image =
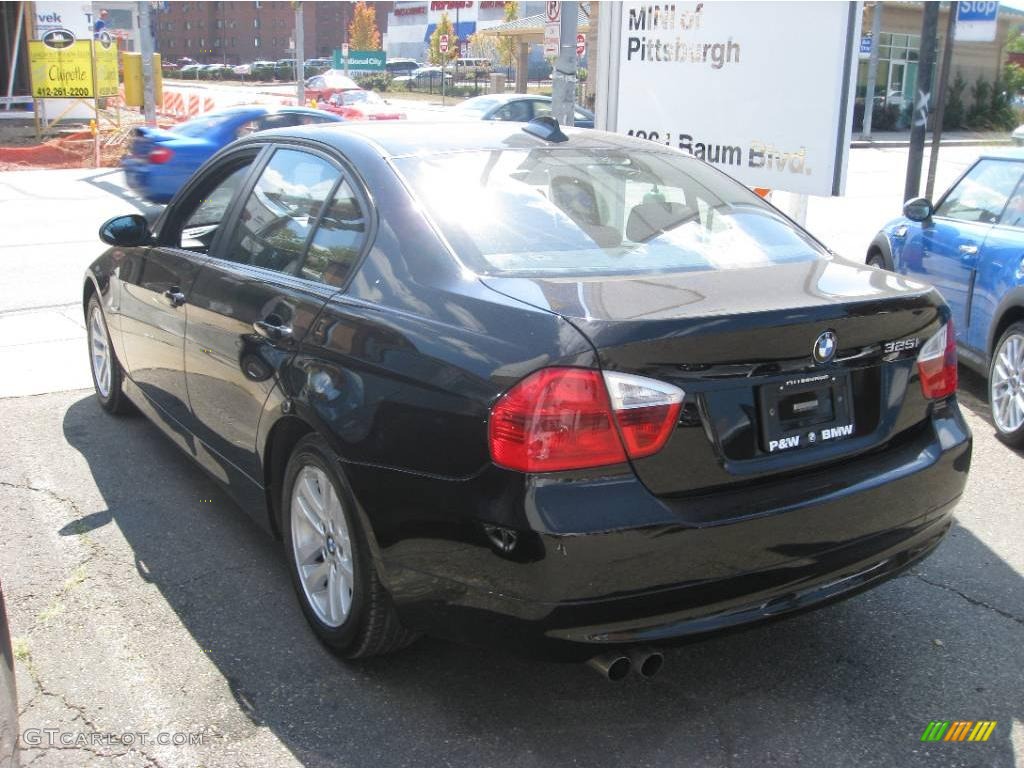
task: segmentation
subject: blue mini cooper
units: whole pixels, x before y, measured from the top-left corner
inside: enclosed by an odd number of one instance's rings
[[[951,308],[961,362],[987,376],[993,420],[1003,441],[1015,446],[1024,446],[1024,177],[1024,150],[982,155],[935,204],[924,198],[915,198],[904,204],[903,216],[887,223],[868,246],[867,264],[924,279],[939,289]]]

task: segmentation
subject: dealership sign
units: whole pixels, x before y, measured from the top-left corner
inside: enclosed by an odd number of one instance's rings
[[[955,41],[960,42],[991,42],[996,39],[999,2],[956,2],[957,12],[955,31]]]
[[[647,4],[625,2],[612,16],[608,39],[611,66],[601,114],[608,129],[683,149],[723,170],[749,186],[820,195],[842,195],[851,129],[854,67],[860,44],[860,16],[857,3],[831,2],[748,3],[738,2]]]

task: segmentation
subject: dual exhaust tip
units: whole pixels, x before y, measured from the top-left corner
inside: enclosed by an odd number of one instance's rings
[[[609,681],[617,682],[623,680],[631,671],[646,679],[652,678],[659,672],[663,665],[664,657],[661,652],[650,648],[638,647],[625,652],[619,651],[610,651],[591,658],[587,661],[588,665]]]

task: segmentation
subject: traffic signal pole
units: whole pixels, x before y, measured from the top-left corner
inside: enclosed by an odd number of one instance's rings
[[[144,117],[146,124],[152,126],[156,126],[155,84],[153,63],[154,47],[150,17],[150,2],[138,2],[139,15],[140,49],[142,65],[143,89],[143,105]]]
[[[574,126],[575,93],[577,66],[576,39],[578,28],[578,13],[576,0],[566,0],[561,2],[559,36],[559,52],[554,68],[551,109],[553,117],[563,126]]]

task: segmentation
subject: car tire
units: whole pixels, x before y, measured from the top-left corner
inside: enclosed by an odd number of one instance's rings
[[[1024,322],[1015,322],[1006,329],[995,346],[988,376],[989,399],[993,419],[999,439],[1013,447],[1024,447]]]
[[[282,492],[282,529],[289,572],[304,615],[318,638],[334,653],[342,658],[353,659],[390,654],[411,644],[418,636],[402,627],[389,594],[379,578],[353,494],[340,472],[338,457],[319,435],[307,435],[295,446],[286,468]]]
[[[888,269],[885,258],[879,250],[873,249],[869,253],[865,263],[869,266],[876,267],[880,269]]]
[[[94,293],[88,301],[86,312],[87,338],[91,373],[97,398],[102,408],[111,414],[122,415],[134,412],[134,408],[123,392],[122,386],[124,377],[123,370],[116,356],[102,309],[98,298]]]

